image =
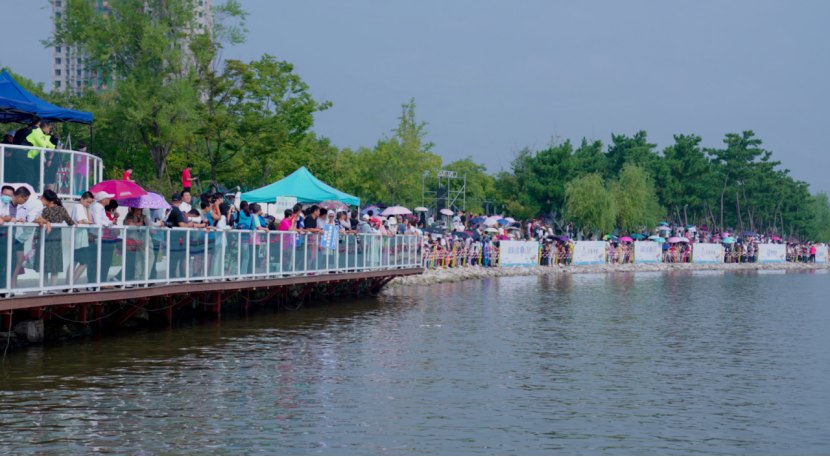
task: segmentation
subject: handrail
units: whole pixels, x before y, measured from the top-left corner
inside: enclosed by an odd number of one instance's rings
[[[418,235],[338,234],[334,248],[326,247],[322,235],[293,232],[236,230],[216,230],[136,226],[72,226],[53,224],[50,233],[35,223],[8,223],[0,227],[0,294],[15,295],[55,293],[70,293],[88,289],[138,287],[207,281],[228,281],[310,275],[324,275],[356,271],[388,270],[420,267],[423,261],[421,252],[422,240]]]
[[[25,183],[33,187],[36,193],[41,194],[47,188],[54,190],[61,198],[78,200],[82,193],[101,181],[103,174],[103,162],[101,158],[87,152],[64,149],[55,149],[16,145],[0,144],[0,182],[7,183]],[[47,165],[46,155],[53,152],[57,161]],[[81,169],[76,169],[76,165],[86,166],[87,170],[85,176]],[[29,158],[29,151],[38,151],[35,158]]]

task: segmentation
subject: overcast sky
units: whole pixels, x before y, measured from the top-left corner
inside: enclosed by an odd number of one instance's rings
[[[527,146],[542,148],[555,133],[578,144],[583,136],[610,142],[611,133],[631,135],[643,129],[661,149],[673,142],[672,134],[700,134],[706,147],[720,147],[725,133],[752,129],[795,178],[810,182],[812,191],[830,191],[830,159],[824,137],[830,98],[830,26],[830,2],[700,1],[691,2],[421,1],[306,1],[240,0],[250,14],[248,43],[227,49],[225,57],[252,61],[266,52],[295,64],[295,70],[310,86],[315,99],[333,101],[333,108],[317,116],[315,130],[341,147],[370,146],[396,126],[401,104],[415,97],[418,117],[429,122],[429,136],[445,163],[469,155],[493,172],[508,166],[514,150]],[[7,1],[2,16],[26,20],[6,20],[0,32],[4,44],[0,62],[37,81],[50,82],[51,54],[37,42],[50,32],[50,11],[45,0]]]

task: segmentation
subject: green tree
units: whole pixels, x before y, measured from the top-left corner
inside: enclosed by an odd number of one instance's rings
[[[658,146],[647,142],[647,133],[644,131],[640,131],[630,138],[625,135],[614,135],[612,132],[612,143],[608,148],[606,155],[610,172],[610,176],[617,176],[626,163],[632,163],[638,165],[644,166],[646,170],[651,170],[654,163],[658,158],[657,154],[654,149]]]
[[[537,207],[542,207],[547,212],[551,213],[562,210],[565,197],[565,185],[573,176],[573,163],[572,159],[573,149],[570,141],[566,140],[563,144],[553,144],[548,148],[538,152],[528,160],[528,171],[526,179],[529,196],[533,199]]]
[[[723,141],[728,146],[724,149],[705,149],[711,158],[715,171],[720,175],[719,180],[722,184],[720,191],[720,228],[724,229],[724,221],[725,199],[728,192],[736,197],[736,203],[738,203],[738,189],[750,175],[753,162],[761,155],[766,155],[764,150],[758,147],[763,142],[759,139],[753,139],[754,133],[750,131],[745,131],[740,135],[730,132]],[[742,225],[740,218],[740,212],[738,208],[736,215],[738,224]],[[731,190],[730,185],[734,186]]]
[[[566,185],[565,190],[566,217],[583,227],[587,231],[608,232],[613,231],[617,213],[616,203],[611,192],[606,187],[602,176],[598,173],[595,173],[576,178]]]
[[[623,166],[618,179],[609,183],[610,194],[616,205],[616,227],[629,232],[656,225],[663,213],[663,208],[659,205],[652,178],[642,166],[629,163]]]
[[[392,205],[407,203],[413,203],[418,200],[420,182],[425,172],[436,172],[441,166],[441,158],[432,152],[435,143],[426,142],[426,122],[418,122],[415,113],[416,104],[414,98],[407,104],[403,104],[399,124],[391,138],[386,138],[378,142],[366,165],[371,172],[370,180],[375,182],[381,190],[384,198],[389,198]]]
[[[195,55],[189,48],[189,44],[199,42],[198,35],[205,33],[197,27],[197,14],[195,0],[114,0],[110,3],[111,13],[101,15],[90,1],[82,0],[66,0],[63,14],[55,20],[56,31],[52,38],[44,41],[45,46],[63,45],[81,48],[89,55],[87,66],[94,66],[101,85],[96,89],[113,89],[109,86],[115,82],[113,95],[98,118],[98,123],[116,123],[124,136],[137,135],[152,161],[155,178],[160,181],[166,172],[167,158],[173,150],[187,143],[189,126],[200,95],[196,89]],[[229,38],[239,40],[238,36],[228,33]],[[238,16],[239,11],[230,13]]]
[[[593,140],[589,143],[586,138],[583,138],[580,147],[573,153],[573,167],[574,177],[580,176],[592,173],[599,173],[605,178],[610,177],[610,166],[609,161],[602,151],[603,145],[600,140]]]
[[[216,184],[217,177],[221,172],[230,177],[238,174],[240,166],[252,162],[259,163],[262,181],[266,181],[275,166],[285,155],[294,156],[308,149],[308,143],[300,147],[313,123],[313,113],[327,109],[331,106],[330,102],[316,103],[308,92],[308,86],[293,71],[293,65],[265,54],[260,60],[248,64],[234,60],[227,61],[222,72],[215,71],[209,62],[204,62],[200,69],[199,85],[202,101],[195,109],[196,126],[192,133],[193,140],[188,146],[188,151],[209,165],[212,183]],[[236,160],[240,154],[246,154],[251,160]],[[314,153],[305,158],[317,159]]]
[[[662,203],[672,208],[674,212],[680,214],[681,208],[683,218],[680,222],[685,225],[689,224],[688,208],[704,214],[704,203],[714,198],[715,194],[712,189],[715,184],[711,164],[700,147],[701,137],[694,135],[682,135],[674,135],[675,144],[665,148],[663,152],[663,159],[658,167],[654,167],[658,172],[655,177],[657,182],[658,194]]]

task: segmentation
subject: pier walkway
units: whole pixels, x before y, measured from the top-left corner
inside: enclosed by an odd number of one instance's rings
[[[204,311],[219,315],[223,304],[232,298],[244,308],[254,301],[301,302],[312,295],[329,297],[355,295],[378,290],[395,277],[422,273],[421,238],[413,235],[382,236],[373,234],[340,235],[328,240],[319,235],[292,232],[212,231],[180,228],[68,226],[53,225],[51,232],[32,224],[7,224],[0,227],[0,332],[13,328],[12,319],[48,319],[72,313],[73,322],[107,321],[118,326],[142,309],[164,316],[169,322],[177,310],[200,303]]]

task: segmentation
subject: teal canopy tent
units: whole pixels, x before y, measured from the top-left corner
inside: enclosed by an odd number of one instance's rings
[[[241,199],[250,203],[274,203],[277,197],[297,197],[297,202],[306,203],[315,203],[327,200],[337,200],[348,205],[359,206],[360,202],[359,198],[340,191],[326,184],[318,179],[303,166],[289,176],[281,180],[264,187],[242,194]]]

